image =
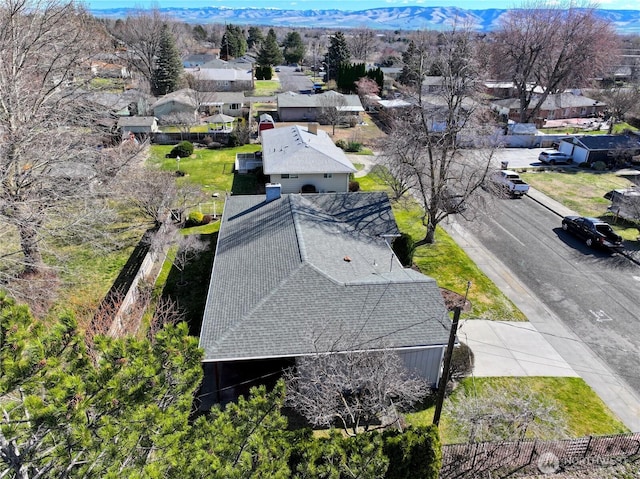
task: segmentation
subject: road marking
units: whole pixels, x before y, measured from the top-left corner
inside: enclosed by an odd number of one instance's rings
[[[597,322],[606,322],[614,320],[606,313],[602,310],[597,311],[589,310],[590,313],[595,317]]]
[[[526,248],[526,245],[516,237],[499,224],[496,222],[494,222],[495,225],[502,230],[509,236],[519,243],[521,245]]]

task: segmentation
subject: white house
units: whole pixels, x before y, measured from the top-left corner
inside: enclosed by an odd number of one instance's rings
[[[262,143],[263,171],[265,175],[269,175],[271,182],[282,184],[282,193],[317,192],[347,192],[349,188],[350,174],[357,171],[342,149],[337,147],[327,133],[320,129],[316,123],[310,123],[308,127],[295,125],[261,131]]]

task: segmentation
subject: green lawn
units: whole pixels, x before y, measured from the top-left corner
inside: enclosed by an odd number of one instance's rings
[[[274,95],[280,91],[280,82],[277,80],[256,80],[255,82],[254,89],[251,96],[270,96]]]
[[[613,223],[613,228],[627,240],[635,240],[638,235],[638,228],[623,221],[614,224],[612,216],[605,213],[610,202],[603,197],[605,193],[613,189],[624,188],[633,185],[630,181],[613,173],[607,172],[599,172],[592,170],[568,170],[557,171],[543,171],[522,173],[521,177],[533,187],[559,202],[575,211],[582,216],[601,217]]]
[[[516,394],[520,391],[529,390],[556,404],[558,409],[558,413],[566,418],[567,428],[566,434],[570,437],[579,437],[591,435],[609,435],[629,432],[627,428],[617,419],[603,402],[581,378],[523,377],[501,377],[497,378],[465,378],[453,392],[451,398],[465,390],[469,396],[475,390],[479,396],[485,388],[490,385],[497,389],[510,391]],[[444,413],[440,425],[441,438],[444,444],[452,444],[466,441],[447,419],[447,406],[450,399],[446,399],[443,409]],[[414,425],[423,425],[432,424],[435,406],[431,406],[423,410],[406,415],[407,423]]]

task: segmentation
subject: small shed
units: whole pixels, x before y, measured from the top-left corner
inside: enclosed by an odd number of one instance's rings
[[[231,133],[233,130],[233,125],[236,118],[223,114],[219,113],[204,119],[208,125],[208,129],[210,132],[214,132]]]
[[[267,130],[275,128],[275,122],[272,116],[269,114],[264,113],[259,116],[258,128],[258,132],[260,135],[263,130]]]

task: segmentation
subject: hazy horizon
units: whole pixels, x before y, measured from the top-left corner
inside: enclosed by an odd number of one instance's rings
[[[449,7],[453,6],[469,10],[502,9],[516,8],[523,3],[506,0],[445,0],[439,1],[409,0],[325,0],[321,3],[316,0],[167,0],[144,1],[115,0],[85,0],[84,2],[91,10],[104,10],[116,8],[128,8],[149,9],[154,7],[165,8],[193,8],[216,7],[239,8],[267,8],[287,10],[330,10],[357,11],[377,8],[418,6],[423,7]],[[602,9],[631,10],[640,10],[637,0],[606,0],[598,2],[598,7]]]

